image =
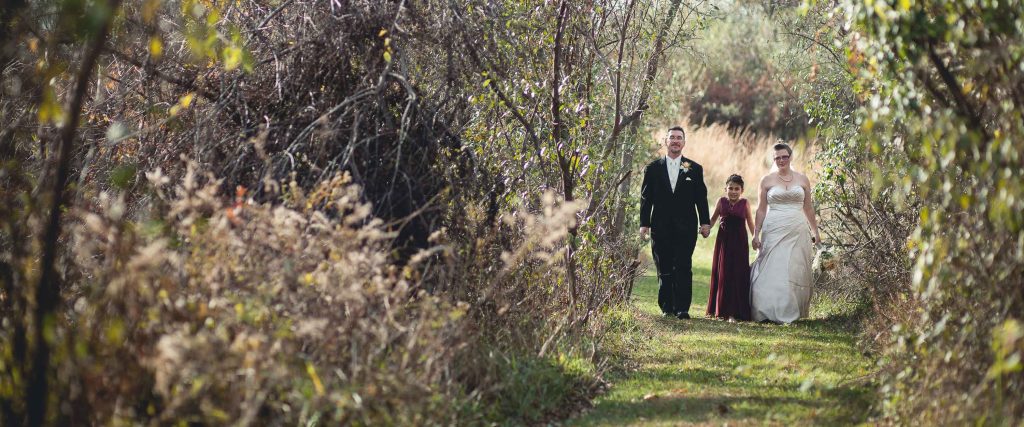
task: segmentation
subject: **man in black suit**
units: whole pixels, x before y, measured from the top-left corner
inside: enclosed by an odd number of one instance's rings
[[[646,238],[649,232],[652,239],[652,251],[659,278],[658,304],[665,315],[673,315],[681,319],[688,319],[692,293],[692,255],[695,248],[698,230],[705,239],[710,233],[710,225],[706,186],[703,179],[703,171],[701,165],[681,155],[685,144],[685,131],[679,126],[669,129],[665,142],[668,155],[650,163],[645,170],[641,191],[640,228],[641,238]]]

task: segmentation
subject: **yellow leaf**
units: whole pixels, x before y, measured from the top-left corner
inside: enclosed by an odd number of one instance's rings
[[[234,46],[224,47],[222,54],[224,62],[224,70],[231,71],[238,68],[242,64],[243,56],[243,51],[239,48]]]
[[[185,95],[181,97],[180,96],[179,103],[181,106],[185,108],[189,107],[191,103],[195,96],[195,93],[190,92]]]
[[[973,82],[968,81],[966,82],[965,82],[962,89],[962,93],[966,95],[970,93],[973,90],[974,86]]]
[[[382,37],[386,35],[388,32],[388,30],[383,28],[379,31],[378,37]]]
[[[220,15],[217,9],[214,8],[209,11],[209,13],[206,17],[206,21],[208,26],[215,26],[220,20]]]
[[[886,15],[886,8],[887,4],[883,2],[878,2],[873,4],[873,9],[876,15],[877,16],[885,21]]]
[[[385,61],[390,63],[391,61],[391,56],[389,51],[385,50],[383,54],[384,59]]]
[[[456,321],[463,317],[466,314],[464,310],[459,309],[455,309],[450,312],[449,312],[448,316],[451,321]]]
[[[42,101],[39,106],[38,111],[38,118],[40,123],[49,124],[49,123],[58,124],[63,123],[64,113],[62,107],[58,101],[52,87],[47,87],[44,91]]]
[[[150,37],[149,46],[149,51],[152,57],[158,59],[162,57],[163,45],[161,40],[156,36]]]
[[[120,344],[124,337],[125,328],[123,322],[119,320],[113,320],[108,326],[106,330],[106,339],[109,344]]]
[[[325,389],[319,377],[316,372],[314,367],[311,363],[307,362],[306,367],[307,372],[313,382],[315,388],[318,395],[322,397],[325,393]]]

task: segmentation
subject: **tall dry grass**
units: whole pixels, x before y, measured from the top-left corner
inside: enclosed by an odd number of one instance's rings
[[[710,207],[724,194],[724,182],[732,174],[740,174],[746,182],[744,196],[756,207],[758,196],[757,185],[761,177],[773,170],[772,157],[772,146],[780,140],[772,135],[761,135],[745,130],[735,131],[725,124],[714,124],[698,126],[686,122],[682,125],[686,130],[686,144],[682,154],[702,165],[704,169]],[[791,145],[794,149],[792,164],[793,169],[809,176],[813,185],[816,181],[818,169],[814,163],[814,144],[799,140],[797,141],[782,141]],[[659,129],[652,133],[652,148],[657,150],[657,156],[665,156],[664,144],[665,130]]]
[[[446,425],[533,424],[575,408],[601,384],[591,361],[594,350],[572,339],[599,336],[600,321],[584,322],[566,313],[564,298],[542,286],[564,277],[564,241],[583,202],[562,203],[551,192],[541,196],[536,212],[522,205],[501,214],[501,229],[476,239],[475,253],[461,250],[446,228],[431,235],[431,246],[399,265],[388,255],[394,237],[347,174],[339,174],[306,191],[296,182],[268,182],[279,202],[260,202],[239,186],[234,195],[221,193],[222,181],[190,162],[180,184],[158,170],[145,173],[148,201],[133,214],[124,191],[89,193],[68,214],[68,258],[61,298],[69,303],[53,318],[54,352],[51,394],[62,403],[53,410],[51,425],[101,424],[106,425]],[[24,340],[6,326],[0,333],[0,371],[0,425],[17,425],[15,414],[25,412],[20,373],[7,360],[23,361]],[[10,270],[7,265],[32,265],[10,255],[20,242],[0,240],[0,280],[0,302],[9,302],[8,284],[30,282],[32,271]],[[580,278],[591,307],[605,306],[616,285],[597,272]],[[423,275],[432,261],[459,283],[448,293],[427,293]],[[467,205],[467,222],[486,221],[486,209]],[[18,193],[0,192],[0,207],[16,206]],[[0,324],[12,324],[16,313],[0,304]],[[0,209],[0,225],[8,226],[10,213]]]

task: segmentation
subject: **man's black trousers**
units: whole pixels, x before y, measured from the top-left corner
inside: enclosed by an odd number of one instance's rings
[[[658,303],[663,313],[671,314],[688,313],[692,297],[692,256],[696,245],[697,233],[673,233],[665,235],[652,235],[652,254],[657,269],[659,282]]]

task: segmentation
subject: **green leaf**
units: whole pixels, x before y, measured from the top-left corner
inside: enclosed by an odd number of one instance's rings
[[[115,168],[110,175],[110,182],[112,186],[120,190],[125,190],[135,182],[137,171],[136,167],[133,165],[122,165]]]

